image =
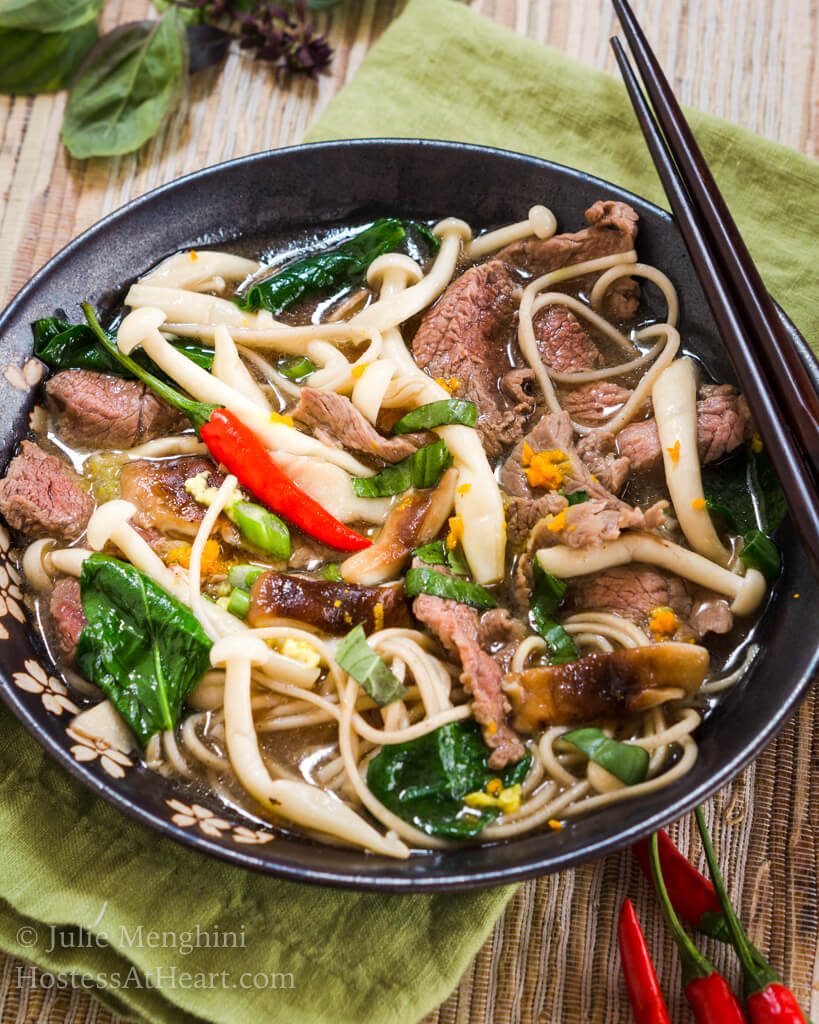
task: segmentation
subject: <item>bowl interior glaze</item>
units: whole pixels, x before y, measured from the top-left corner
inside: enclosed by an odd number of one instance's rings
[[[520,219],[534,203],[546,203],[556,214],[561,231],[582,227],[584,210],[597,198],[623,198],[640,213],[639,255],[668,273],[680,293],[683,341],[717,380],[734,379],[685,247],[670,217],[655,206],[612,185],[571,169],[505,151],[428,141],[374,140],[298,147],[235,160],[175,181],[116,211],[65,248],[19,294],[0,318],[1,365],[22,365],[31,354],[31,321],[63,308],[70,320],[81,319],[79,301],[88,297],[105,315],[116,311],[129,282],[165,256],[185,247],[247,247],[247,239],[264,239],[312,224],[325,225],[382,214],[405,214],[425,219],[454,214],[481,229]],[[396,861],[314,843],[290,834],[267,843],[215,801],[209,805],[214,821],[186,813],[194,798],[189,790],[134,763],[115,767],[103,757],[77,761],[66,728],[71,714],[48,711],[50,660],[37,633],[9,615],[2,622],[10,635],[2,644],[0,691],[6,703],[38,741],[71,773],[132,817],[205,853],[293,880],[350,887],[400,891],[464,888],[509,882],[558,870],[612,852],[680,816],[728,781],[759,754],[792,715],[816,669],[815,617],[817,590],[808,559],[787,519],[779,531],[785,569],[755,636],[761,650],[743,680],[729,692],[699,730],[700,757],[687,777],[639,801],[621,803],[577,820],[559,833],[529,835],[501,845],[471,847]],[[16,389],[3,377],[0,407],[0,465],[5,466],[25,432],[36,392]],[[783,315],[797,348],[816,373],[805,343]],[[40,689],[14,682],[21,674],[40,681]]]

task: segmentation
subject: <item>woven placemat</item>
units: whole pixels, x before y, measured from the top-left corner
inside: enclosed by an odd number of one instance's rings
[[[349,0],[333,16],[331,38],[337,52],[332,73],[315,86],[304,81],[285,91],[260,87],[259,68],[233,55],[221,76],[207,71],[192,82],[186,106],[139,155],[112,161],[69,162],[58,142],[63,98],[0,99],[0,302],[4,301],[53,253],[91,223],[129,199],[190,170],[242,154],[297,142],[334,93],[353,75],[369,45],[404,4],[399,0]],[[647,889],[627,854],[523,886],[454,994],[424,1024],[476,1024],[532,1022],[601,1024],[629,1019],[613,941],[616,910],[625,894],[635,899],[666,993],[679,992],[677,961]],[[731,889],[754,939],[776,964],[785,966],[799,998],[819,1017],[817,882],[819,866],[815,819],[818,806],[815,735],[819,705],[812,694],[796,718],[760,759],[710,804],[714,834],[723,866],[730,866]],[[813,155],[819,106],[815,101],[818,4],[813,0],[634,0],[634,6],[683,100]],[[609,0],[474,0],[475,10],[595,66],[612,69],[607,41],[614,27]],[[85,991],[57,988],[22,961],[0,955],[0,1021],[84,1024],[120,1022]],[[104,15],[112,24],[143,17],[150,7],[146,0],[108,0]],[[682,847],[696,855],[687,822],[677,832]],[[678,996],[671,1012],[677,1021],[689,1019]],[[720,965],[725,951],[706,946]],[[252,116],[235,118],[237,108]]]

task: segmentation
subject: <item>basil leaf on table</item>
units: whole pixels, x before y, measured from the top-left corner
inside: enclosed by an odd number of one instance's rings
[[[590,726],[565,733],[560,737],[561,741],[569,743],[586,754],[591,761],[603,768],[627,785],[632,785],[642,782],[646,778],[649,762],[649,754],[644,748],[618,741],[606,736],[601,730]]]
[[[473,720],[458,720],[405,743],[384,746],[370,762],[367,771],[367,785],[380,802],[403,820],[429,835],[465,840],[475,836],[498,816],[499,808],[472,809],[466,806],[464,799],[467,794],[484,790],[489,781],[496,778],[506,787],[519,783],[526,777],[531,761],[529,755],[500,772],[491,771],[488,764],[490,752],[483,740],[480,729]]]
[[[336,660],[343,670],[355,680],[375,703],[382,707],[402,698],[406,691],[405,687],[368,643],[363,626],[359,624],[350,631],[340,642],[336,651]]]
[[[217,64],[223,60],[227,53],[233,37],[227,32],[214,26],[202,24],[188,24],[186,32],[189,55],[189,74],[193,75],[200,71]]]
[[[62,139],[72,156],[79,158],[118,155],[134,151],[154,135],[169,112],[177,104],[188,67],[188,54],[184,23],[175,8],[171,8],[157,21],[145,21],[123,25],[104,36],[89,56],[88,62],[71,90],[63,122]]]
[[[34,354],[52,370],[86,369],[127,378],[136,379],[100,345],[92,329],[86,324],[72,324],[57,317],[36,320],[32,325],[34,340]],[[212,348],[187,341],[176,341],[171,344],[203,369],[211,370],[215,353]],[[165,376],[144,351],[139,350],[133,354],[134,362],[165,380]]]
[[[175,727],[185,699],[208,669],[211,642],[195,617],[185,606],[130,564],[96,553],[87,558],[83,564],[80,582],[82,603],[87,622],[81,634],[76,655],[78,671],[105,692],[143,747],[154,733]]]
[[[34,30],[0,28],[0,52],[3,56],[0,62],[0,93],[6,94],[29,95],[59,91],[68,85],[99,37],[96,21],[90,21],[76,28],[58,32],[42,32]]]
[[[532,627],[546,642],[548,647],[550,664],[564,664],[578,659],[578,651],[572,638],[564,628],[554,620],[554,616],[564,599],[567,587],[565,583],[543,569],[535,556],[532,563],[533,575],[533,587],[529,602],[529,620]]]
[[[60,33],[69,31],[96,19],[102,8],[103,0],[5,0],[0,6],[0,28],[30,30],[46,33]]]

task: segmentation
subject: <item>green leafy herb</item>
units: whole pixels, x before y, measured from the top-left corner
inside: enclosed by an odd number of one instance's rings
[[[372,477],[353,477],[353,490],[358,497],[369,498],[378,498],[402,493],[411,487],[420,488],[429,488],[435,485],[444,471],[452,465],[452,457],[444,441],[440,439],[417,450],[410,456],[398,463],[388,466]]]
[[[281,519],[260,504],[244,501],[239,501],[225,510],[225,514],[238,528],[244,538],[261,551],[276,558],[286,560],[290,558],[291,550],[291,542],[289,530]]]
[[[359,624],[350,631],[339,643],[336,653],[337,662],[362,688],[379,706],[385,706],[402,698],[406,691],[405,687],[370,646],[367,641],[363,626]]]
[[[477,421],[477,406],[473,402],[457,399],[448,399],[431,403],[412,410],[400,418],[393,427],[393,434],[400,435],[445,425],[456,424],[474,427]]]
[[[32,325],[35,355],[51,369],[55,371],[70,369],[87,369],[133,379],[136,375],[129,371],[100,344],[94,331],[86,324],[71,324],[56,317],[36,320]],[[172,345],[198,365],[208,370],[212,367],[214,355],[213,349],[191,342],[174,341]],[[144,351],[140,350],[132,357],[136,363],[158,377],[166,379],[163,373]]]
[[[611,773],[626,785],[633,785],[641,782],[646,778],[649,762],[649,753],[641,747],[617,741],[608,737],[599,728],[580,728],[564,734],[559,739],[576,747],[588,756],[590,760]]]
[[[470,605],[480,609],[496,607],[497,603],[493,595],[483,587],[473,582],[458,577],[446,575],[434,570],[417,567],[409,569],[405,578],[405,588],[408,598],[422,593]]]
[[[554,664],[564,664],[575,660],[579,657],[576,645],[565,629],[553,619],[565,596],[567,585],[552,574],[544,571],[535,557],[532,563],[534,583],[529,602],[529,619],[533,629],[546,641],[549,651],[549,663]]]
[[[447,564],[447,557],[445,545],[442,540],[437,540],[418,548],[413,551],[414,556],[426,564],[439,565],[443,565]]]
[[[80,581],[82,603],[87,622],[81,634],[77,651],[77,666],[82,675],[102,689],[128,724],[142,745],[156,732],[174,728],[184,701],[208,668],[211,643],[195,617],[186,607],[131,565],[102,554],[93,554],[84,561]]]
[[[299,383],[308,378],[316,369],[315,365],[308,357],[292,357],[281,360],[277,365],[278,372],[288,379],[293,381]]]
[[[0,28],[30,30],[46,33],[61,33],[71,30],[95,20],[100,12],[103,0],[5,0],[0,6]]]
[[[722,519],[728,529],[743,536],[745,544],[739,558],[748,566],[759,569],[770,580],[774,580],[779,574],[781,562],[778,550],[768,535],[774,532],[786,514],[787,508],[784,496],[776,478],[770,459],[765,451],[756,453],[748,444],[741,452],[717,465],[706,467],[702,472],[703,486],[709,511]],[[759,536],[766,538],[766,545]]]
[[[585,503],[589,500],[589,496],[587,492],[583,490],[579,490],[567,495],[563,495],[566,499],[569,506]]]
[[[240,588],[234,588],[231,593],[227,605],[227,611],[239,618],[245,619],[250,609],[251,599],[247,590]]]
[[[459,576],[469,576],[469,568],[463,555],[463,551],[461,545],[456,545],[454,548],[446,547],[446,558],[447,564],[451,571]]]
[[[321,568],[320,573],[323,579],[333,582],[342,582],[343,579],[339,563],[329,563]]]
[[[134,151],[155,134],[161,124],[180,97],[188,65],[188,54],[184,24],[175,9],[170,9],[157,21],[146,21],[123,25],[106,35],[91,54],[84,70],[72,88],[64,116],[62,138],[69,152],[76,158],[117,155]]]
[[[57,32],[42,32],[33,30],[0,28],[0,51],[3,55],[0,65],[0,93],[23,95],[54,92],[64,88],[69,84],[88,53],[97,41],[99,35],[96,21],[90,21],[73,29]]]
[[[242,589],[249,591],[256,579],[266,571],[263,567],[249,564],[231,565],[228,574],[228,581],[232,587]]]
[[[266,309],[277,315],[302,299],[316,295],[331,288],[336,288],[353,283],[362,277],[373,260],[387,252],[397,249],[406,238],[406,230],[399,219],[378,219],[373,225],[334,248],[299,259],[281,269],[265,280],[252,284],[244,295],[233,300],[244,310]]]
[[[499,815],[498,808],[473,809],[466,806],[464,799],[467,794],[484,790],[490,780],[499,778],[504,788],[522,782],[529,770],[531,759],[528,755],[500,773],[491,771],[488,764],[490,752],[483,741],[479,727],[472,719],[451,723],[409,742],[385,746],[369,763],[366,783],[378,800],[402,819],[427,834],[465,841],[475,836]]]

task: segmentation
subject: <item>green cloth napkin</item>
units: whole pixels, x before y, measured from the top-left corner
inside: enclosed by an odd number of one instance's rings
[[[412,1024],[448,995],[512,892],[506,889],[466,895],[406,897],[349,894],[288,884],[234,869],[181,848],[124,818],[60,771],[4,710],[0,712],[0,826],[4,839],[0,868],[0,946],[51,971],[108,986],[100,996],[120,1012],[154,1022],[266,1020],[267,1024]],[[335,100],[309,137],[427,136],[477,142],[521,150],[591,171],[659,201],[662,194],[619,83],[494,26],[451,0],[414,0],[369,54],[354,82]],[[706,115],[692,115],[693,124],[774,294],[814,342],[819,315],[808,294],[815,275],[819,174],[815,163]],[[185,933],[231,931],[239,935],[240,949],[185,948]]]

